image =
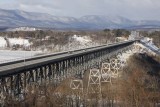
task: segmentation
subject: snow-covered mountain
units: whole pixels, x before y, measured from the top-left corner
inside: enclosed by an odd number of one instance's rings
[[[134,23],[132,22],[134,21],[130,21],[129,19],[119,16],[103,16],[91,15],[87,15],[89,16],[84,16],[80,18],[81,22],[84,22],[90,24],[94,26],[96,25],[97,28],[119,28],[126,27]]]
[[[77,19],[70,17],[58,17],[54,16],[44,13],[27,12],[18,10],[8,10],[0,9],[0,27],[12,27],[29,26],[37,27],[52,28],[67,28],[68,26],[69,25],[73,23],[77,22]]]
[[[146,20],[140,21],[136,21],[130,20],[126,18],[118,16],[108,16],[92,15],[84,16],[80,18],[68,17],[63,17],[55,16],[48,14],[44,13],[28,12],[17,10],[8,10],[0,9],[0,28],[12,28],[24,26],[30,27],[43,28],[63,29],[95,29],[114,28],[129,28],[144,27],[144,28],[148,26],[157,27],[155,28],[160,27],[160,21],[144,21]]]

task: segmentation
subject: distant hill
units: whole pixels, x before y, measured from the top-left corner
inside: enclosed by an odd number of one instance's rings
[[[8,28],[23,27],[21,26],[41,28],[62,29],[88,29],[92,30],[97,29],[111,28],[109,29],[118,28],[130,28],[128,29],[137,28],[158,28],[156,27],[160,28],[160,21],[152,21],[148,20],[136,21],[130,20],[126,18],[118,16],[106,16],[92,15],[84,16],[79,18],[69,17],[63,17],[55,16],[48,14],[44,13],[28,12],[17,10],[8,10],[0,9],[0,29]]]

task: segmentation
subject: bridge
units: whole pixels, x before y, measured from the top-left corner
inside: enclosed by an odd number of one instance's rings
[[[138,42],[140,41],[138,40],[129,40],[131,41],[126,41],[108,45],[104,45],[93,47],[77,50],[68,51],[64,52],[59,52],[59,53],[37,56],[33,58],[28,58],[28,59],[11,62],[0,64],[0,92],[1,96],[4,96],[4,93],[8,95],[15,96],[17,96],[25,94],[25,88],[30,84],[34,83],[41,84],[45,83],[46,84],[52,84],[56,86],[57,85],[63,80],[67,78],[72,76],[76,76],[78,78],[82,78],[84,73],[87,69],[94,68],[99,68],[101,65],[101,63],[112,57],[124,52],[125,51],[130,49],[133,43]]]

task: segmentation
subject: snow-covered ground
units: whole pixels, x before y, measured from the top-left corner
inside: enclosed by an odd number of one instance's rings
[[[3,38],[5,37],[0,37],[0,48],[5,48],[7,45],[7,43],[5,39]]]
[[[11,46],[12,46],[17,44],[26,46],[30,46],[30,44],[28,40],[29,39],[17,38],[8,38],[10,45]]]
[[[27,58],[32,57],[38,54],[42,54],[42,52],[40,51],[19,51],[5,50],[0,50],[0,63],[3,63],[17,60]]]
[[[72,37],[76,42],[80,42],[80,44],[85,44],[91,42],[91,40],[89,36],[85,36],[75,35]]]
[[[25,47],[29,47],[31,44],[28,39],[18,38],[8,38],[0,37],[0,63],[4,63],[5,62],[17,60],[29,57],[31,57],[37,54],[41,54],[43,52],[41,51],[27,51],[15,50],[17,51],[13,50],[7,50],[7,43],[8,41],[11,48],[13,45],[21,45]]]
[[[86,47],[96,46],[100,44],[93,42],[91,38],[89,37],[91,36],[85,36],[77,35],[73,35],[72,38],[69,39],[69,43],[65,45],[67,46],[64,47],[69,47],[66,49],[72,50],[77,49],[88,48]]]
[[[94,46],[101,45],[99,43],[95,43],[90,37],[91,36],[84,36],[78,35],[74,35],[70,37],[68,41],[69,42],[64,45],[56,45],[52,44],[53,49],[55,52],[60,51],[66,51],[80,49],[89,47]]]
[[[19,27],[17,28],[11,28],[6,30],[9,31],[33,31],[40,30],[32,27]]]
[[[0,48],[4,48],[7,47],[7,42],[8,39],[9,45],[12,46],[18,44],[18,45],[22,45],[26,47],[31,45],[31,44],[28,39],[18,38],[6,38],[7,40],[5,40],[5,38],[4,37],[0,37]]]
[[[140,49],[136,48],[138,49],[134,48],[133,50],[130,50],[124,53],[121,53],[123,54],[118,56],[120,60],[125,62],[129,57],[135,53],[142,53],[146,51],[147,49],[147,53],[152,54],[150,55],[154,55],[158,54],[154,52],[159,50],[160,49],[156,46],[155,45],[153,42],[152,38],[146,38],[148,37],[144,38],[140,41],[144,44],[143,44],[139,43],[136,43],[132,46],[137,47],[141,48]],[[145,46],[145,44],[144,46],[145,43],[147,46],[149,47],[147,47]],[[151,50],[153,49],[156,51]]]
[[[143,43],[150,48],[151,48],[156,51],[159,51],[159,48],[156,46],[155,45],[153,42],[153,39],[151,38],[146,37],[142,39],[141,42]]]

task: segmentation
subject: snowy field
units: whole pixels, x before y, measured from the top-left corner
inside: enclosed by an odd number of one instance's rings
[[[0,50],[0,63],[3,63],[17,60],[27,58],[32,57],[38,54],[41,54],[43,52],[39,51],[15,51],[11,50],[13,51],[9,50]]]
[[[17,38],[7,38],[8,41],[11,47],[12,46],[17,44],[20,45],[24,45],[25,47],[30,46],[30,44],[28,40],[29,39]],[[7,42],[4,37],[1,37],[0,35],[0,48],[3,48],[7,46]]]
[[[40,51],[27,51],[15,50],[17,51],[11,50],[6,50],[7,46],[7,39],[8,41],[10,46],[17,45],[15,44],[22,45],[25,47],[31,46],[30,45],[30,44],[28,40],[27,39],[19,38],[7,38],[5,39],[4,37],[0,37],[0,50],[1,48],[0,53],[0,63],[3,63],[17,60],[26,58],[34,56],[37,54],[43,53]]]

